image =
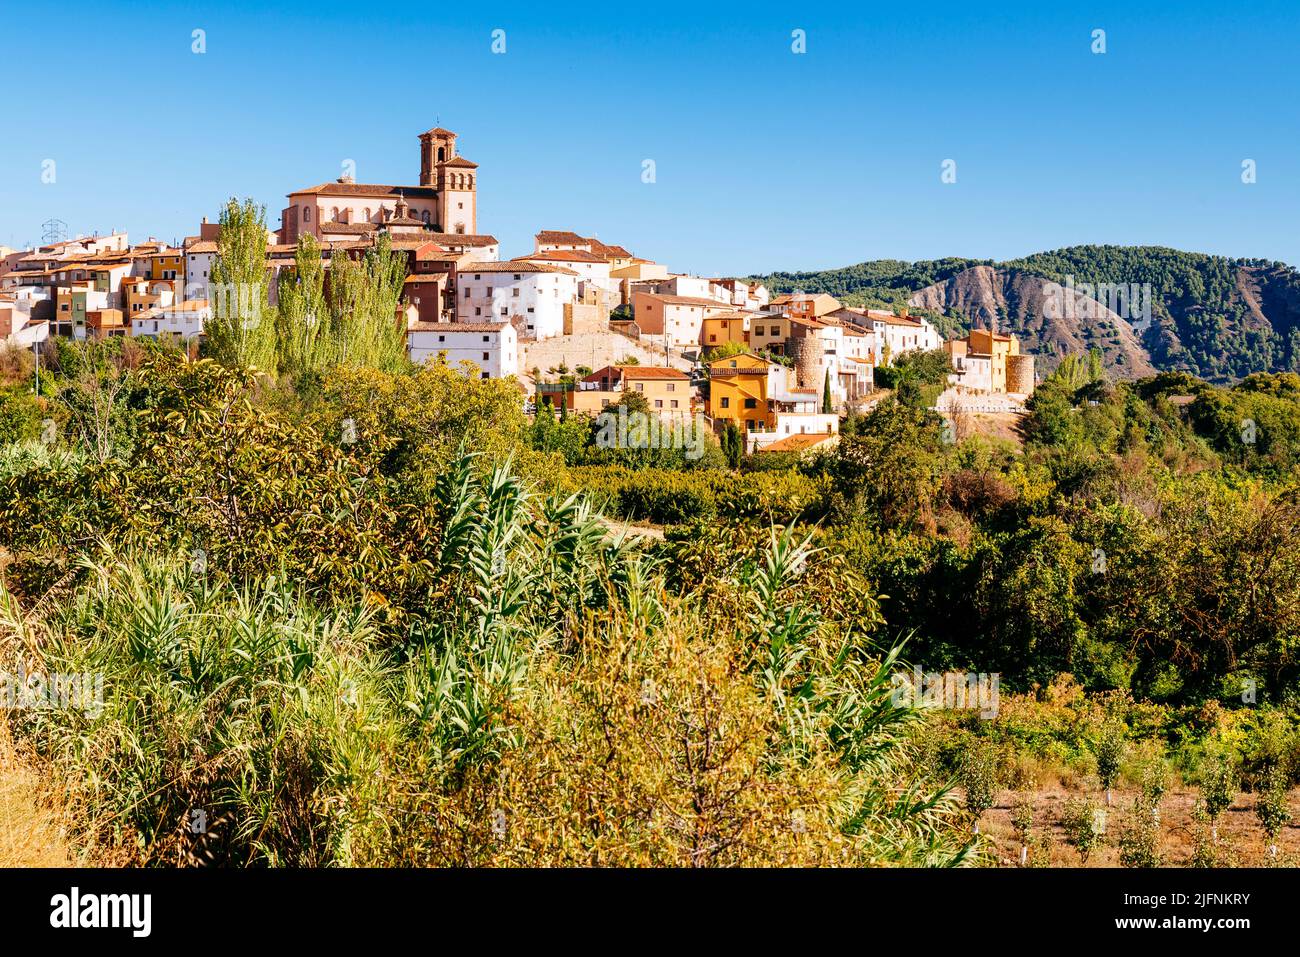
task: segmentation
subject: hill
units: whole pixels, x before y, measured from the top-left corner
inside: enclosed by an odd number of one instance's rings
[[[946,335],[959,334],[972,325],[993,324],[1018,334],[1049,370],[1062,355],[1095,347],[1102,350],[1106,367],[1116,378],[1138,378],[1159,371],[1184,371],[1213,382],[1233,381],[1255,372],[1300,371],[1300,272],[1280,262],[1226,258],[1159,247],[1076,246],[1000,263],[986,260],[948,259],[911,263],[885,259],[822,272],[776,273],[758,277],[775,292],[826,292],[852,305],[907,306],[931,316]]]

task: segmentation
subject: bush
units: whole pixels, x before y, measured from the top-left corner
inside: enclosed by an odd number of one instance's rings
[[[1147,868],[1160,866],[1159,839],[1159,820],[1156,807],[1140,796],[1134,802],[1128,821],[1119,838],[1119,855],[1122,866]]]
[[[1091,801],[1084,798],[1075,797],[1067,800],[1063,809],[1062,824],[1067,840],[1078,852],[1082,862],[1086,863],[1090,854],[1101,842],[1103,830],[1103,812]]]
[[[0,444],[14,443],[41,437],[43,419],[49,414],[49,402],[34,394],[25,386],[0,387]]]
[[[90,708],[16,711],[17,730],[58,772],[84,837],[130,846],[141,864],[521,866],[944,865],[972,859],[951,796],[919,773],[906,735],[917,714],[889,704],[888,677],[896,657],[871,659],[799,595],[811,545],[790,531],[774,536],[721,602],[668,597],[660,574],[629,546],[610,543],[597,516],[581,503],[534,499],[502,468],[478,478],[467,456],[436,477],[436,531],[426,552],[438,586],[423,617],[409,622],[400,645],[388,642],[375,602],[345,600],[278,574],[222,582],[182,554],[86,562],[86,579],[36,614],[0,587],[0,668],[34,653],[43,672],[104,674],[103,697]]]
[[[618,517],[661,524],[680,524],[713,517],[754,521],[763,525],[774,523],[783,525],[819,517],[823,509],[823,482],[792,472],[735,473],[711,470],[630,469],[619,466],[593,466],[572,468],[563,487],[569,492],[584,493]]]

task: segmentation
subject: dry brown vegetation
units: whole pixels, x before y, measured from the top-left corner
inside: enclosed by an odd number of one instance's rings
[[[1101,845],[1092,851],[1085,865],[1067,840],[1060,822],[1065,801],[1074,796],[1090,797],[1100,805],[1104,804],[1098,792],[1066,788],[1055,784],[1036,792],[1031,866],[1057,867],[1120,867],[1117,838],[1139,793],[1136,789],[1115,789],[1107,817],[1107,828]],[[1281,831],[1276,860],[1268,855],[1267,842],[1253,811],[1255,795],[1240,793],[1218,822],[1219,852],[1223,857],[1222,866],[1259,867],[1274,865],[1296,866],[1300,853],[1300,788],[1290,792],[1288,800],[1293,822]],[[1194,788],[1173,788],[1161,800],[1159,849],[1162,866],[1191,867],[1195,850],[1197,825],[1192,815],[1200,793]],[[981,831],[993,845],[989,858],[998,866],[1019,866],[1020,844],[1012,824],[1012,813],[1021,793],[1005,789],[999,792],[996,804],[981,816]]]
[[[54,867],[69,866],[74,863],[74,855],[67,842],[65,832],[60,823],[60,813],[55,807],[41,777],[30,762],[16,750],[7,725],[0,721],[0,867]]]

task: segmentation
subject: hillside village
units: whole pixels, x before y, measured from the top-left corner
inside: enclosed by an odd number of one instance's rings
[[[414,185],[361,184],[348,177],[290,189],[274,230],[258,202],[234,199],[172,243],[110,231],[0,253],[0,595],[8,635],[0,650],[0,788],[0,865],[15,837],[49,863],[221,867],[776,866],[1294,866],[1300,853],[1300,674],[1294,649],[1300,630],[1300,367],[1219,387],[1178,369],[1131,380],[1115,374],[1096,336],[1071,339],[1036,322],[1050,285],[1093,256],[1061,253],[1049,274],[996,277],[964,264],[894,264],[821,288],[806,275],[698,276],[557,219],[511,250],[478,223],[478,166],[459,152],[457,134],[440,127],[419,135],[420,169]],[[1096,321],[1116,328],[1125,373],[1141,372],[1132,322],[1112,311]]]
[[[566,230],[540,229],[530,252],[503,260],[498,239],[477,229],[478,165],[458,153],[456,133],[437,127],[420,135],[420,176],[416,185],[360,184],[347,177],[289,191],[278,229],[267,234],[268,296],[274,306],[281,278],[292,273],[300,239],[313,237],[326,264],[335,256],[360,257],[383,236],[406,260],[405,296],[395,319],[405,329],[407,354],[413,362],[470,363],[469,372],[483,378],[515,377],[530,411],[546,401],[562,412],[597,413],[628,391],[642,393],[651,412],[671,420],[703,415],[716,432],[734,424],[751,450],[801,450],[835,439],[841,414],[869,406],[877,396],[875,371],[909,352],[945,350],[951,361],[950,385],[936,403],[941,412],[977,401],[988,411],[1017,411],[1034,387],[1034,361],[1013,337],[977,327],[964,339],[945,341],[928,319],[907,313],[847,307],[830,295],[793,293],[772,297],[766,287],[739,278],[688,276],[624,247]],[[222,227],[203,218],[196,233],[175,246],[153,239],[132,245],[126,233],[78,237],[25,250],[4,250],[0,263],[0,340],[38,348],[55,336],[82,340],[124,336],[175,340],[196,351],[221,290],[211,280]]]

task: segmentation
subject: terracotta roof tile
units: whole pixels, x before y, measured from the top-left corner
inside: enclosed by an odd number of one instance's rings
[[[410,197],[430,199],[436,198],[438,194],[437,190],[431,187],[378,184],[362,184],[330,182],[295,191],[288,196],[292,197],[300,195],[343,195],[385,197],[403,195]]]

